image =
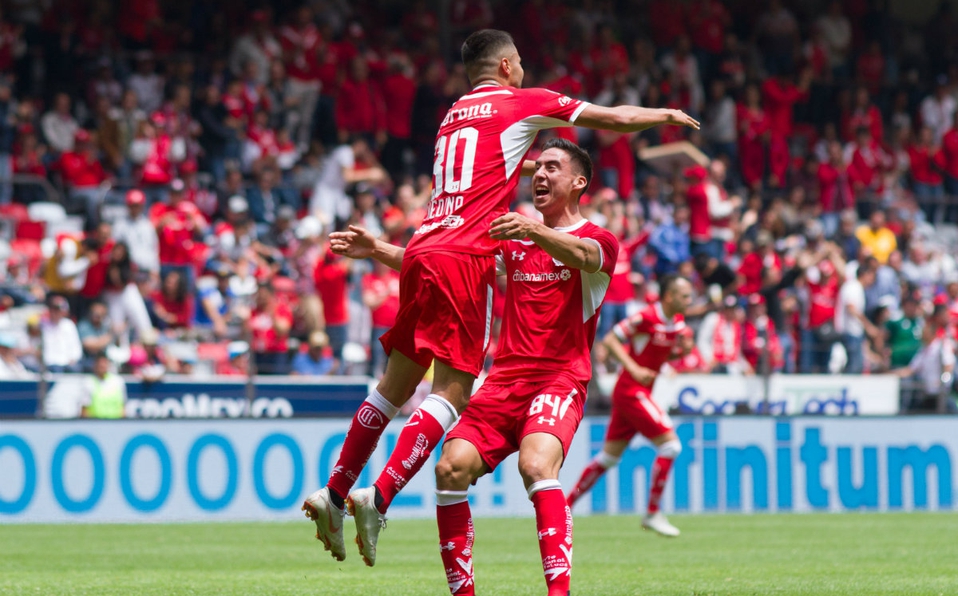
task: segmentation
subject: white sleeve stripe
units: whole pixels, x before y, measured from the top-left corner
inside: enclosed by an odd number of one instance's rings
[[[505,129],[499,137],[504,159],[506,180],[510,179],[521,164],[523,158],[540,130],[549,128],[566,127],[573,126],[570,122],[561,119],[539,115],[534,115],[522,119]]]
[[[593,104],[583,101],[575,110],[571,116],[568,122],[574,123],[577,119],[583,110]]]
[[[601,272],[602,268],[604,264],[604,255],[601,244],[597,240],[593,238],[582,238],[583,241],[589,242],[595,244],[599,249],[599,256],[600,260],[598,270],[591,272],[585,272],[588,273],[593,274]]]

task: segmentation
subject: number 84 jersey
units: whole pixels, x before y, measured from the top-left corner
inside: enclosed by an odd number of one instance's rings
[[[610,232],[584,219],[568,228],[555,228],[599,246],[601,258],[599,270],[588,272],[567,266],[530,241],[515,240],[502,242],[502,254],[497,264],[498,271],[505,274],[507,282],[506,298],[498,346],[488,380],[497,383],[507,383],[542,378],[564,377],[582,385],[587,385],[591,377],[591,350],[595,336],[599,309],[605,296],[616,262],[618,242]]]
[[[424,220],[407,247],[406,256],[436,250],[491,256],[497,252],[498,242],[489,238],[488,232],[494,219],[506,213],[518,183],[524,157],[541,129],[572,126],[579,115],[589,104],[545,89],[524,89],[495,85],[482,85],[458,100],[447,113],[437,134],[433,170],[433,189]]]

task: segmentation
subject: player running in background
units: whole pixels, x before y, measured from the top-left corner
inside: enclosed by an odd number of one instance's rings
[[[618,323],[603,340],[610,352],[624,366],[612,394],[612,411],[603,448],[585,469],[567,499],[570,507],[589,490],[606,471],[618,464],[624,451],[636,433],[648,437],[656,447],[657,454],[652,467],[647,510],[641,525],[665,536],[678,536],[679,532],[659,509],[659,503],[674,460],[682,448],[669,415],[661,410],[652,397],[653,384],[663,364],[682,355],[679,345],[688,328],[684,321],[684,314],[692,299],[692,285],[683,277],[668,274],[660,280],[660,301]]]
[[[481,476],[494,470],[510,454],[519,451],[519,470],[535,508],[540,550],[549,594],[568,594],[571,569],[572,518],[557,475],[583,414],[586,387],[591,376],[591,348],[596,332],[597,314],[615,266],[618,246],[615,236],[579,215],[578,200],[592,176],[592,163],[587,153],[566,139],[553,139],[544,144],[533,179],[534,205],[543,216],[543,224],[512,212],[493,221],[490,236],[500,241],[499,270],[507,279],[506,301],[498,350],[488,378],[470,401],[457,426],[448,434],[436,472],[437,508],[441,554],[452,595],[475,594],[472,559],[472,521],[467,495],[468,486]],[[391,255],[382,261],[398,267],[402,249],[384,244],[355,228],[352,232],[331,235],[334,250],[356,257]]]
[[[462,58],[473,89],[454,104],[441,124],[437,137],[432,196],[426,217],[405,251],[400,282],[400,309],[395,326],[380,339],[389,357],[383,379],[353,417],[338,460],[326,487],[310,495],[302,507],[317,526],[317,536],[339,561],[345,557],[342,529],[344,498],[372,453],[385,427],[415,390],[431,362],[436,361],[432,392],[409,418],[386,465],[373,487],[356,490],[348,498],[356,522],[360,551],[367,565],[374,565],[377,538],[389,504],[402,487],[418,472],[442,437],[466,407],[490,340],[496,240],[488,236],[492,221],[505,215],[523,167],[523,157],[541,129],[575,125],[629,132],[643,130],[659,124],[674,124],[698,128],[698,122],[680,111],[622,106],[605,109],[543,89],[520,89],[524,73],[512,37],[503,31],[483,30],[470,35],[462,47]]]

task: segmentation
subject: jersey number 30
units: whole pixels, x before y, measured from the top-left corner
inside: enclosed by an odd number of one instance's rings
[[[435,149],[435,158],[433,170],[434,180],[433,198],[443,192],[447,194],[464,192],[472,186],[474,166],[479,133],[477,129],[469,126],[438,138]],[[461,160],[457,167],[457,157],[461,153]],[[457,168],[460,176],[456,178]]]

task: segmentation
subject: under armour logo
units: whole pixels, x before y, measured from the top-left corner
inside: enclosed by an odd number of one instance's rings
[[[524,258],[526,254],[523,250],[523,252],[516,251],[512,251],[512,259],[521,261],[525,259]]]
[[[450,541],[445,544],[440,543],[440,550],[443,551],[450,551],[454,550],[455,546],[454,542]]]
[[[539,425],[548,423],[549,425],[554,427],[555,425],[556,419],[554,418],[545,418],[544,416],[540,416],[537,421]]]
[[[538,532],[538,537],[541,541],[545,536],[555,536],[558,532],[553,526],[544,530]]]

